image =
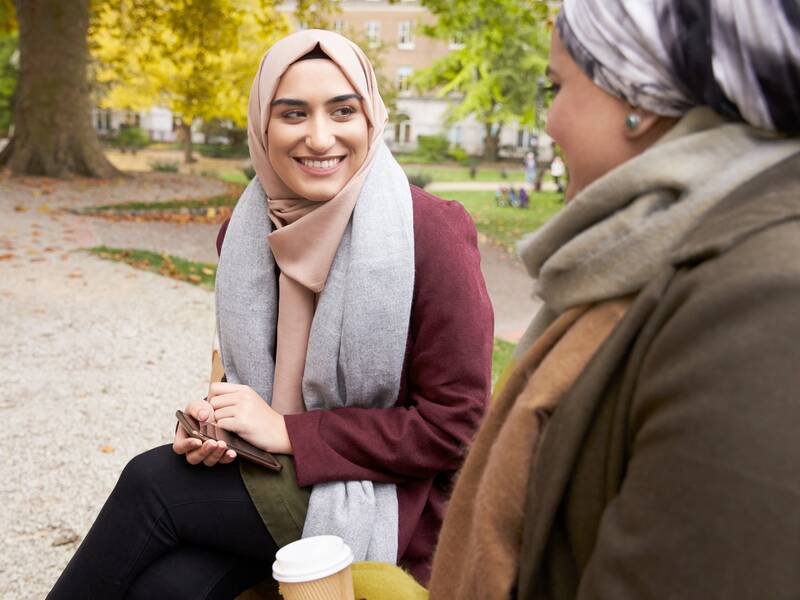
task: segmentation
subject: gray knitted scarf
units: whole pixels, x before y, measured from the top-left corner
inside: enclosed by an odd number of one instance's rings
[[[580,192],[549,223],[518,243],[520,255],[535,283],[535,293],[545,302],[518,345],[516,355],[520,356],[559,314],[572,307],[622,296],[641,290],[668,261],[671,250],[700,220],[703,214],[735,189],[756,175],[800,150],[800,139],[779,137],[744,124],[725,122],[709,108],[693,108],[655,145],[596,181]]]
[[[307,411],[345,407],[382,408],[393,406],[397,400],[406,347],[414,281],[414,246],[412,202],[407,178],[386,147],[382,146],[366,179],[318,300],[311,328],[302,389]],[[275,262],[266,239],[273,227],[268,216],[266,195],[257,179],[253,179],[234,210],[221,252],[216,282],[217,323],[221,353],[227,381],[250,386],[270,403],[274,369],[278,291]],[[313,487],[302,537],[325,534],[339,535],[351,546],[356,559],[396,563],[398,547],[398,505],[395,485],[368,481],[318,483]]]

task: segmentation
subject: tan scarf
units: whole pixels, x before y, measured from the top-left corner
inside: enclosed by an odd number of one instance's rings
[[[366,56],[354,43],[335,33],[321,30],[306,30],[289,35],[270,48],[263,57],[250,94],[248,112],[248,141],[252,162],[259,180],[267,195],[270,219],[279,228],[267,237],[271,251],[280,269],[276,356],[272,407],[283,415],[305,411],[301,387],[316,297],[323,289],[333,260],[366,177],[372,166],[387,119],[387,112],[378,91],[375,73]],[[364,163],[340,192],[327,202],[313,202],[299,196],[286,186],[274,170],[269,160],[267,132],[271,104],[281,77],[292,64],[318,46],[340,69],[360,96],[369,124],[369,150]]]
[[[433,563],[430,591],[431,600],[508,598],[517,575],[529,475],[551,414],[565,393],[569,390],[588,362],[622,318],[632,299],[624,298],[567,310],[553,322],[521,358],[495,399],[478,433],[458,478],[440,535]]]

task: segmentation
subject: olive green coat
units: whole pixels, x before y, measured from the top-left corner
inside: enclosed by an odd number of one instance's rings
[[[667,599],[800,598],[800,155],[796,155],[741,187],[710,212],[674,253],[672,263],[643,291],[556,410],[530,479],[526,519],[518,583],[519,598],[639,600],[649,598]]]

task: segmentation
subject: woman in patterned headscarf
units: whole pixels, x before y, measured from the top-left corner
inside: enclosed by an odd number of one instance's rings
[[[431,598],[615,598],[800,598],[800,485],[800,447],[795,429],[800,417],[800,193],[800,4],[787,0],[566,0],[554,30],[549,72],[555,94],[548,117],[548,132],[563,150],[570,173],[566,208],[519,246],[543,304],[519,346],[461,472],[442,529],[431,581]]]

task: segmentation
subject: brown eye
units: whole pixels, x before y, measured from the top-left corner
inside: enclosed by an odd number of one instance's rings
[[[348,106],[344,106],[335,110],[332,115],[336,117],[348,117],[351,115],[356,113],[356,109],[352,107]]]

